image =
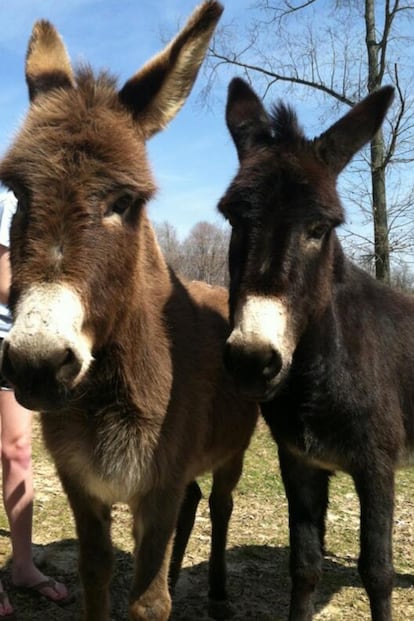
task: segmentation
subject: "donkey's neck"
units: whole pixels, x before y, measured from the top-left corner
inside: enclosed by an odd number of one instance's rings
[[[167,264],[156,239],[155,233],[145,213],[144,213],[137,233],[138,239],[135,271],[131,278],[130,304],[123,308],[109,347],[105,348],[105,365],[110,372],[119,375],[118,380],[139,408],[146,411],[165,410],[171,383],[171,362],[169,353],[168,338],[164,315],[166,306],[172,294],[173,289]]]
[[[165,301],[170,297],[172,288],[168,266],[157,240],[154,230],[147,215],[144,211],[141,216],[141,220],[138,232],[138,246],[136,264],[136,268],[133,281],[134,299],[139,314],[149,314],[151,319],[160,309],[160,304]]]

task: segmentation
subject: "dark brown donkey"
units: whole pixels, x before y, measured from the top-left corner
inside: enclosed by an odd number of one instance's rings
[[[269,116],[255,94],[242,80],[236,79],[230,86],[226,118],[239,155],[241,168],[218,206],[232,224],[230,255],[230,305],[233,330],[226,347],[226,362],[243,390],[263,402],[262,411],[278,444],[282,474],[289,504],[292,589],[289,621],[309,621],[312,617],[312,595],[321,573],[329,475],[338,468],[353,476],[361,507],[359,571],[370,600],[373,621],[390,621],[393,578],[392,546],[394,471],[414,449],[414,299],[375,281],[346,258],[334,230],[345,218],[336,189],[336,178],[355,153],[370,140],[380,126],[393,97],[393,88],[385,87],[366,98],[317,139],[307,141],[292,110],[280,104]]]
[[[136,557],[128,617],[135,621],[164,621],[170,616],[171,602],[167,583],[172,536],[179,516],[171,575],[175,582],[200,495],[195,477],[207,470],[214,471],[210,507],[213,526],[209,592],[213,612],[227,613],[224,556],[227,527],[232,507],[232,491],[240,477],[243,457],[258,416],[254,402],[238,397],[222,365],[222,350],[228,333],[226,291],[199,283],[182,283],[165,264],[144,207],[155,191],[144,142],[168,123],[180,109],[189,92],[223,7],[215,1],[202,3],[176,38],[118,91],[114,79],[105,72],[94,76],[89,67],[73,72],[62,41],[50,23],[41,20],[34,27],[27,54],[26,73],[31,102],[26,121],[0,166],[0,179],[17,194],[18,204],[11,231],[12,290],[11,303],[15,322],[3,349],[3,370],[15,386],[17,399],[28,408],[41,411],[45,442],[52,455],[74,513],[80,548],[80,572],[84,594],[85,620],[106,621],[110,618],[109,587],[112,570],[110,527],[111,505],[116,501],[127,502],[132,510]]]

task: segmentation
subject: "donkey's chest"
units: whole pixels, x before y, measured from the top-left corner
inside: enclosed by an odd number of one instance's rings
[[[69,412],[62,415],[43,414],[42,419],[43,431],[46,445],[52,456],[60,473],[64,474],[72,483],[83,488],[86,492],[108,504],[116,502],[130,502],[133,497],[146,492],[152,484],[152,479],[155,468],[155,456],[156,438],[153,433],[146,429],[132,416],[128,417],[115,406],[106,408],[105,412],[97,412],[92,415]]]
[[[308,389],[304,382],[294,382],[280,395],[273,402],[262,405],[263,414],[277,442],[284,445],[294,454],[303,459],[311,465],[331,471],[339,470],[348,471],[349,465],[354,459],[363,435],[361,427],[358,433],[355,432],[353,415],[348,412],[346,404],[340,402],[332,395],[326,382],[322,381]]]
[[[341,470],[348,471],[347,465],[351,458],[349,451],[345,446],[340,434],[328,434],[325,429],[320,430],[319,425],[315,425],[313,421],[304,421],[299,418],[295,420],[287,420],[278,409],[267,409],[262,407],[264,416],[278,444],[286,447],[293,454],[315,467],[331,471]]]

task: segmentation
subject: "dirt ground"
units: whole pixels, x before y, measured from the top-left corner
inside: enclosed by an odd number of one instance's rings
[[[228,583],[234,614],[233,621],[286,621],[288,617],[289,588],[286,503],[278,474],[276,452],[265,427],[261,424],[247,455],[244,474],[236,495],[228,545]],[[80,619],[81,597],[77,568],[77,544],[71,515],[53,467],[41,444],[39,427],[36,421],[34,428],[34,452],[36,496],[34,530],[34,556],[44,572],[66,582],[75,600],[63,608],[37,596],[12,589],[10,582],[10,543],[8,527],[3,511],[0,515],[0,561],[4,568],[2,576],[20,621],[76,621]],[[358,553],[358,503],[349,478],[341,475],[332,483],[330,508],[328,516],[328,553],[325,560],[323,580],[317,591],[315,621],[342,621],[369,620],[369,607],[355,566]],[[210,543],[208,507],[206,496],[201,502],[196,522],[174,597],[172,621],[207,621],[207,563]],[[398,478],[394,541],[396,572],[396,588],[394,594],[395,621],[414,621],[414,473],[407,471]],[[128,596],[132,572],[132,545],[128,507],[116,504],[113,511],[113,538],[116,560],[115,572],[112,587],[113,621],[126,621]],[[202,481],[203,495],[208,496],[209,482],[208,477]]]

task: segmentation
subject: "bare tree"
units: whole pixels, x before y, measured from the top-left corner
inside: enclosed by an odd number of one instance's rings
[[[392,285],[401,290],[406,292],[413,293],[414,291],[414,275],[412,271],[411,272],[405,264],[399,268],[396,268],[393,272],[392,281]]]
[[[227,254],[229,240],[229,234],[228,230],[207,222],[196,223],[184,241],[180,242],[175,227],[166,221],[154,225],[160,246],[169,265],[179,274],[187,279],[202,280],[211,284],[228,285]]]
[[[208,222],[199,222],[193,227],[183,245],[183,253],[184,263],[182,271],[187,278],[199,280],[203,280],[211,284],[227,285],[228,281],[227,270],[227,252],[229,241],[229,235],[228,231]]]
[[[413,183],[402,183],[408,163],[414,161],[414,118],[411,93],[414,80],[413,55],[410,51],[411,35],[409,20],[414,14],[414,4],[407,0],[332,0],[331,9],[327,11],[327,3],[319,0],[257,0],[255,13],[248,30],[241,39],[237,37],[236,29],[229,26],[220,30],[211,49],[207,89],[211,89],[215,81],[229,66],[236,67],[265,97],[276,83],[303,100],[310,97],[322,103],[325,116],[337,115],[339,105],[351,106],[368,93],[385,83],[393,83],[396,88],[396,99],[388,126],[385,131],[380,130],[371,143],[369,155],[364,151],[358,161],[358,181],[347,194],[349,201],[355,197],[366,213],[368,207],[373,228],[373,247],[372,254],[377,278],[390,282],[390,252],[407,251],[407,237],[404,243],[400,243],[400,216],[406,223],[412,209]],[[392,183],[392,202],[387,201],[387,193]],[[359,239],[367,242],[367,236],[363,233]],[[414,246],[411,237],[410,250]]]
[[[182,262],[182,253],[181,244],[179,240],[177,232],[174,226],[167,221],[159,223],[154,223],[154,227],[158,241],[168,264],[175,270],[179,272],[181,270]]]

